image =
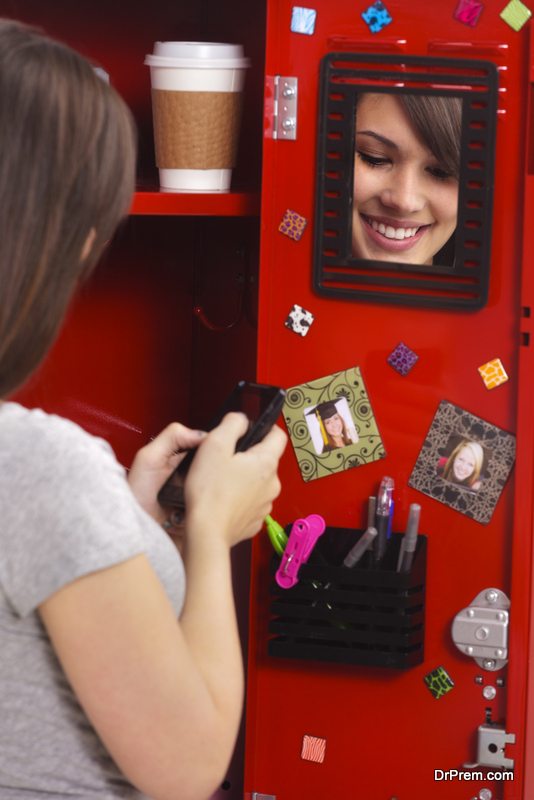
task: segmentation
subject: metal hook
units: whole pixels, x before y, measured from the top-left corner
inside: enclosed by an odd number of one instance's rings
[[[203,307],[198,303],[193,306],[193,313],[208,330],[216,332],[222,332],[230,330],[238,325],[243,318],[245,309],[246,283],[249,277],[249,265],[246,256],[246,251],[243,246],[238,252],[238,254],[244,262],[244,267],[243,274],[236,279],[240,284],[239,291],[237,312],[234,320],[226,324],[219,324],[209,319]]]
[[[236,326],[242,319],[243,306],[241,297],[240,305],[236,319],[226,325],[222,325],[215,323],[208,319],[204,310],[201,306],[196,305],[193,309],[193,313],[208,330],[217,332],[221,332],[229,330]]]

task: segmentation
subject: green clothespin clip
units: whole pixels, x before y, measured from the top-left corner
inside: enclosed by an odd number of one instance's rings
[[[282,526],[278,523],[268,514],[265,519],[265,526],[271,543],[275,551],[279,556],[283,555],[285,548],[287,544],[288,538]]]

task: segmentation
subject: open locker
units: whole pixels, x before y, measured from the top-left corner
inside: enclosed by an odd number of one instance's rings
[[[404,533],[410,504],[420,503],[425,559],[417,562],[417,584],[401,580],[384,564],[387,586],[379,585],[382,608],[385,594],[398,592],[402,615],[417,589],[410,643],[403,624],[396,658],[390,658],[392,621],[383,619],[371,645],[359,629],[365,601],[374,570],[358,569],[317,606],[313,593],[339,575],[339,564],[305,565],[300,609],[313,609],[306,637],[293,635],[290,658],[279,626],[299,617],[279,609],[289,597],[275,592],[272,548],[262,533],[252,546],[245,750],[241,748],[218,798],[257,800],[424,800],[529,800],[534,794],[534,768],[531,761],[533,708],[531,642],[534,422],[532,219],[534,211],[533,55],[528,4],[503,0],[449,0],[433,5],[420,0],[314,2],[303,8],[283,0],[187,3],[158,0],[149,8],[137,0],[120,10],[98,0],[76,4],[15,0],[0,4],[0,12],[46,28],[104,67],[133,110],[140,130],[139,183],[130,218],[79,301],[39,377],[20,394],[20,401],[59,413],[108,438],[126,466],[137,448],[172,418],[200,426],[238,378],[248,378],[309,392],[308,407],[345,398],[360,441],[373,436],[373,458],[355,444],[341,464],[313,449],[314,418],[306,422],[298,391],[284,417],[294,435],[282,462],[283,491],[272,513],[284,526],[311,513],[325,517],[331,549],[366,525],[366,503],[386,474],[395,478],[394,538]],[[437,266],[361,257],[353,245],[356,107],[365,87],[368,94],[455,97],[461,101],[460,191],[453,250]],[[243,124],[233,190],[228,196],[160,194],[153,159],[149,77],[142,60],[159,38],[242,42],[254,65],[247,76]],[[450,488],[438,462],[451,452],[462,427],[483,450],[481,486],[472,492]],[[236,586],[245,639],[249,573],[246,548],[237,555]],[[478,369],[499,358],[508,378],[488,389]],[[482,770],[482,778],[444,778],[441,773],[468,769]],[[285,324],[295,304],[312,314],[301,321]],[[453,621],[464,613],[468,623],[453,643]],[[299,430],[311,445],[309,462],[299,450]],[[490,772],[512,772],[513,779],[492,780]],[[360,403],[350,400],[357,381]],[[338,612],[332,626],[327,603]],[[492,655],[485,647],[496,636]]]
[[[182,2],[159,0],[150,6],[135,0],[125,7],[100,1],[71,3],[12,0],[0,3],[0,13],[38,27],[75,48],[105,72],[131,108],[138,128],[139,148],[136,191],[130,214],[71,310],[59,338],[39,372],[14,398],[23,404],[72,419],[93,434],[109,440],[120,462],[128,468],[136,451],[174,419],[196,427],[204,426],[238,380],[255,378],[256,354],[258,262],[265,2]],[[177,194],[160,192],[154,153],[150,74],[143,60],[159,39],[238,41],[252,60],[246,79],[238,155],[230,193]],[[240,627],[246,642],[248,598],[249,549],[246,545],[234,551],[235,586]],[[243,793],[243,736],[217,798],[240,797]]]

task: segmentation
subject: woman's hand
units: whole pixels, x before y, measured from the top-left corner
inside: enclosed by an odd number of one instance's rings
[[[266,515],[271,511],[273,502],[280,492],[281,486],[277,474],[278,464],[287,442],[287,437],[280,428],[274,426],[263,441],[244,452],[235,453],[236,442],[247,431],[247,419],[242,413],[228,413],[220,425],[207,435],[198,450],[188,473],[185,484],[186,518],[187,537],[206,536],[212,544],[216,533],[221,531],[229,547],[252,536],[259,530]]]
[[[157,501],[157,494],[164,483],[185,456],[185,451],[197,447],[205,436],[205,432],[192,430],[178,423],[173,423],[168,426],[156,437],[145,446],[139,450],[134,459],[128,476],[128,480],[133,493],[140,504],[157,522],[162,523],[168,515],[161,507]]]

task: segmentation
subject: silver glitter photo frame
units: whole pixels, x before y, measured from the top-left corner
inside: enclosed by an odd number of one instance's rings
[[[482,524],[488,524],[514,464],[516,443],[514,435],[445,400],[440,403],[423,444],[408,483],[412,487]]]

